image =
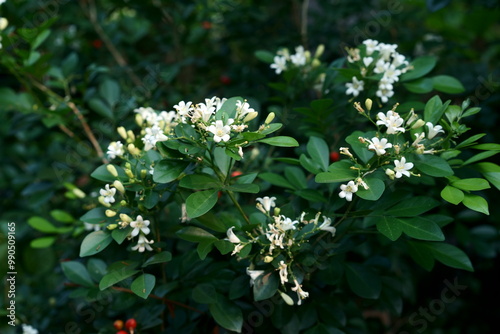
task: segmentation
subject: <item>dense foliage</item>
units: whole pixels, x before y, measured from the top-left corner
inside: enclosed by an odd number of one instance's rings
[[[15,316],[9,319],[9,297],[2,300],[2,333],[16,333],[13,323],[25,333],[200,333],[212,332],[353,333],[487,332],[498,308],[483,310],[476,307],[498,294],[496,265],[499,242],[496,199],[500,185],[500,166],[494,162],[500,147],[495,129],[498,117],[498,4],[486,1],[345,1],[151,1],[10,1],[0,6],[2,84],[0,91],[2,167],[0,171],[2,206],[0,254],[7,260],[11,227],[15,222],[16,254]],[[0,264],[2,275],[10,271],[6,260]]]

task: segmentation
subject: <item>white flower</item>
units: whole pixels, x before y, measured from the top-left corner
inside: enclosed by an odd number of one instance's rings
[[[417,147],[418,147],[419,144],[421,140],[425,137],[425,133],[423,132],[421,133],[416,133],[414,134],[416,138],[412,144],[412,146]]]
[[[150,230],[148,226],[150,225],[150,221],[148,220],[143,220],[142,216],[138,215],[135,221],[132,221],[130,224],[131,227],[134,228],[130,235],[132,236],[130,237],[134,237],[136,236],[141,232],[145,235],[149,234]]]
[[[196,122],[201,119],[204,123],[205,123],[209,122],[210,118],[211,118],[215,111],[215,107],[206,105],[207,104],[201,103],[197,104],[193,114],[191,118],[193,122]]]
[[[178,104],[173,107],[177,112],[178,115],[182,117],[185,117],[189,115],[190,111],[192,111],[193,110],[191,101],[186,102],[182,101],[181,100]]]
[[[427,122],[426,125],[428,128],[428,133],[427,138],[430,139],[434,138],[438,133],[443,133],[445,132],[442,127],[441,125],[432,126],[434,125],[430,122]]]
[[[284,216],[284,215],[279,216],[281,217],[275,217],[276,226],[282,230],[283,231],[291,230],[292,229],[296,229],[295,226],[297,223],[298,225],[298,221],[293,221],[289,218]]]
[[[358,186],[353,182],[355,181],[349,181],[347,185],[343,184],[340,186],[341,192],[340,191],[339,196],[340,198],[344,198],[348,201],[352,201],[352,194],[358,191]]]
[[[347,87],[346,94],[347,95],[359,96],[359,92],[364,90],[364,83],[362,80],[358,80],[356,77],[352,77],[352,83],[346,83],[345,86]]]
[[[378,50],[378,41],[370,39],[363,41],[363,43],[366,47],[366,53],[367,55],[371,55],[373,52]]]
[[[110,184],[106,184],[104,189],[100,189],[100,195],[104,197],[104,202],[109,204],[115,202],[114,196],[116,193],[116,189],[114,188],[110,188]]]
[[[151,149],[155,146],[158,141],[164,141],[168,140],[168,138],[164,133],[162,129],[156,124],[151,127],[144,129],[146,133],[142,139],[145,145],[143,150],[147,151]]]
[[[331,224],[331,219],[324,216],[323,215],[324,220],[322,224],[319,227],[320,230],[327,231],[329,232],[334,236],[336,232],[336,228],[332,226],[330,226]]]
[[[274,57],[274,61],[270,66],[270,68],[275,69],[276,74],[279,74],[287,69],[286,62],[286,58],[283,56],[278,56],[278,55]]]
[[[386,63],[383,59],[379,59],[376,63],[375,67],[373,71],[378,74],[380,73],[384,73],[387,69],[389,67],[389,63]]]
[[[142,233],[139,237],[137,245],[131,248],[133,251],[137,250],[142,253],[143,252],[146,250],[151,251],[153,250],[151,246],[149,245],[153,243],[153,240],[149,241],[147,239]]]
[[[378,137],[373,137],[371,141],[367,140],[370,144],[368,147],[369,150],[374,150],[378,156],[382,155],[386,153],[385,149],[393,147],[392,146],[392,144],[388,142],[387,138],[382,138],[380,141]]]
[[[269,230],[265,233],[267,238],[271,243],[271,244],[269,252],[271,253],[275,246],[280,247],[282,250],[284,247],[283,240],[285,235],[284,231],[280,229],[274,224],[268,224],[268,226]]]
[[[381,112],[380,111],[377,115],[378,121],[375,123],[378,125],[384,125],[388,128],[387,130],[387,134],[394,134],[398,132],[405,132],[405,129],[401,126],[405,120],[399,116],[400,115],[396,113],[391,110],[385,114]]]
[[[23,324],[22,327],[22,334],[37,334],[39,333],[38,330],[31,326],[26,324]],[[0,4],[0,5],[4,2],[3,0]]]
[[[235,227],[234,225],[227,230],[227,240],[228,240],[232,243],[239,243],[242,241],[234,234],[233,230]]]
[[[394,53],[396,54],[393,54],[393,58],[392,65],[394,65],[396,68],[402,65],[404,65],[408,63],[405,59],[405,56],[398,53]]]
[[[231,254],[232,255],[234,255],[240,252],[242,248],[246,245],[242,244],[236,244]]]
[[[394,170],[396,178],[400,178],[404,175],[408,177],[410,177],[410,173],[408,172],[412,167],[413,169],[414,164],[410,162],[407,163],[405,157],[401,157],[401,160],[395,160],[394,162],[395,166]]]
[[[395,44],[389,44],[381,43],[378,45],[381,58],[385,60],[385,61],[389,61],[390,59],[392,54],[396,52],[397,45]]]
[[[296,53],[295,54],[290,56],[290,59],[293,64],[297,66],[301,66],[305,65],[306,61],[306,57],[304,48],[303,46],[299,46],[295,48]]]
[[[125,152],[123,148],[123,144],[119,141],[115,141],[117,142],[111,142],[108,147],[107,152],[108,157],[111,159],[113,159],[117,157],[117,156],[121,157]]]
[[[247,276],[248,274],[250,277],[250,286],[253,286],[254,283],[257,278],[262,275],[265,271],[263,270],[250,270],[248,266],[246,269]]]
[[[214,141],[218,143],[222,140],[222,141],[226,142],[230,139],[230,135],[231,127],[228,125],[224,125],[222,120],[216,120],[215,123],[216,124],[212,123],[207,129],[208,131],[214,134],[214,138],[213,136]]]
[[[141,107],[134,110],[134,112],[138,113],[142,118],[142,119],[146,121],[147,125],[151,126],[152,125],[157,123],[158,116],[154,110],[150,107]]]
[[[373,58],[371,57],[364,57],[363,60],[363,64],[367,67],[373,62]]]
[[[101,226],[98,224],[92,224],[85,222],[84,223],[84,228],[87,232],[88,231],[92,230],[97,231],[101,230]]]
[[[151,164],[149,168],[149,174],[152,175],[154,174],[154,166]]]
[[[291,290],[297,292],[298,300],[298,305],[301,305],[301,301],[309,296],[309,293],[302,290],[302,285],[300,285],[296,279],[294,280],[295,286],[296,287],[291,288]]]
[[[396,68],[394,65],[389,65],[386,70],[383,76],[387,81],[391,83],[395,82],[399,80],[399,75],[401,75],[401,71],[397,69]]]
[[[276,197],[272,197],[264,196],[266,197],[256,199],[260,204],[262,206],[263,212],[259,207],[259,205],[256,207],[264,213],[269,213],[271,210],[271,208],[275,207],[276,204],[275,203]]]
[[[236,109],[237,114],[236,118],[240,120],[245,118],[246,115],[250,113],[254,113],[256,111],[252,108],[250,108],[250,106],[247,102],[243,102],[240,100],[238,100],[236,104],[237,108]]]
[[[279,264],[280,264],[278,268],[281,282],[282,285],[288,282],[288,276],[287,265],[282,259]]]
[[[376,95],[381,99],[382,103],[387,103],[389,98],[393,96],[394,95],[394,91],[392,89],[384,88],[381,86],[378,87],[380,88],[376,91]]]

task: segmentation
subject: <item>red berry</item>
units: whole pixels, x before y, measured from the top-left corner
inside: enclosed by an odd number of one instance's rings
[[[208,21],[203,21],[202,23],[202,27],[207,30],[211,29],[212,27],[212,23]]]
[[[116,333],[117,334],[129,334],[127,331],[121,330]]]
[[[128,319],[125,324],[125,328],[129,330],[134,329],[137,327],[137,323],[135,319],[133,318],[129,319]]]
[[[242,172],[237,170],[238,171],[234,171],[231,173],[231,177],[234,177],[232,178],[239,176],[243,174]]]
[[[218,198],[220,199],[222,195],[222,192],[220,191],[218,191]]]
[[[114,321],[113,325],[115,329],[120,330],[123,328],[124,324],[125,323],[121,320],[117,320],[115,321]],[[122,334],[121,332],[120,334]]]
[[[339,153],[334,151],[330,153],[330,160],[331,162],[335,162],[340,160],[340,155]]]
[[[221,75],[220,78],[220,82],[225,85],[229,85],[231,82],[231,78],[229,76],[225,75]]]
[[[103,43],[100,39],[97,39],[92,41],[92,46],[97,49],[101,48]]]

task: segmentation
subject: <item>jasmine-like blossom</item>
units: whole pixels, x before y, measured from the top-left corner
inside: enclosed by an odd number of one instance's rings
[[[367,67],[373,62],[373,58],[371,57],[364,57],[363,60],[363,64]]]
[[[208,123],[210,120],[215,111],[215,107],[210,105],[210,106],[203,103],[198,103],[194,109],[194,110],[193,114],[191,118],[193,122],[197,122],[201,119],[203,123]]]
[[[425,136],[425,133],[423,132],[421,133],[416,133],[414,134],[416,138],[412,144],[413,147],[418,147],[421,140],[423,140]]]
[[[379,125],[385,125],[387,128],[387,134],[394,134],[398,132],[405,132],[405,129],[400,126],[404,123],[404,119],[400,117],[398,113],[396,113],[391,110],[390,110],[385,114],[381,112],[380,111],[377,115],[378,120],[377,120],[376,124]]]
[[[110,204],[115,202],[114,196],[116,193],[116,189],[114,188],[110,188],[110,184],[106,184],[104,189],[100,189],[100,195],[104,197],[103,200],[106,203]]]
[[[31,326],[26,324],[23,324],[22,327],[22,334],[37,334],[39,333],[38,330]],[[1,2],[0,4],[1,6]]]
[[[257,204],[257,208],[262,212],[265,214],[269,213],[271,210],[271,208],[275,207],[276,204],[275,203],[276,197],[272,197],[264,196],[266,197],[256,199],[259,203]]]
[[[276,55],[273,60],[275,61],[270,65],[270,68],[275,69],[275,73],[279,75],[279,74],[287,69],[287,67],[286,63],[287,59],[283,56]]]
[[[242,244],[236,244],[231,254],[232,255],[234,255],[240,252],[242,248],[246,245]]]
[[[309,293],[302,290],[302,285],[300,285],[296,279],[294,280],[295,286],[296,287],[291,288],[291,290],[297,292],[298,300],[298,305],[301,305],[301,301],[309,296]]]
[[[325,231],[329,232],[334,236],[336,232],[336,228],[333,226],[331,226],[331,219],[324,216],[323,215],[324,220],[322,224],[319,227],[319,229]]]
[[[299,223],[298,222],[297,220],[293,221],[289,218],[284,216],[285,215],[282,215],[278,217],[275,217],[275,222],[277,227],[283,231],[291,230],[292,229],[296,229],[295,225]]]
[[[143,220],[142,216],[138,215],[135,221],[130,222],[130,225],[133,229],[130,235],[133,237],[137,236],[141,231],[143,233],[142,234],[146,235],[150,233],[150,230],[148,226],[150,225],[150,221],[148,220]]]
[[[297,66],[301,66],[305,65],[306,61],[306,56],[305,51],[303,46],[299,46],[295,48],[296,53],[295,54],[290,56],[290,59],[293,64]]]
[[[135,109],[134,112],[140,115],[143,120],[145,121],[148,126],[152,126],[158,122],[158,116],[156,112],[150,107],[142,107]]]
[[[368,147],[369,150],[374,150],[375,152],[378,156],[382,155],[386,153],[386,149],[392,147],[392,144],[388,142],[387,138],[384,138],[380,139],[374,136],[371,140],[367,140],[370,144]]]
[[[85,222],[84,223],[84,229],[87,231],[94,230],[92,231],[97,231],[101,230],[101,226],[98,224],[92,224]]]
[[[135,251],[136,250],[142,253],[143,252],[146,250],[151,251],[153,250],[151,246],[149,245],[152,244],[154,242],[153,240],[149,241],[147,239],[143,234],[139,235],[139,236],[137,245],[131,248],[131,249]]]
[[[354,193],[358,191],[358,186],[353,182],[355,181],[349,181],[347,185],[343,184],[340,186],[341,192],[340,191],[339,196],[340,198],[344,198],[348,201],[352,201],[352,197]]]
[[[378,74],[383,73],[386,71],[389,65],[389,64],[384,61],[383,59],[378,59],[380,60],[377,60],[375,67],[373,70],[373,72]]]
[[[183,117],[187,117],[192,110],[193,110],[191,101],[186,102],[182,101],[181,101],[177,103],[179,104],[173,106],[179,116]]]
[[[222,120],[216,120],[214,125],[214,123],[212,123],[206,130],[212,133],[213,133],[214,137],[213,136],[214,141],[218,143],[218,142],[222,141],[227,142],[230,138],[230,133],[231,129],[230,125],[224,125]]]
[[[107,152],[107,154],[110,159],[114,159],[114,158],[123,156],[123,155],[125,152],[123,148],[123,144],[119,141],[115,141],[117,142],[111,142],[108,147]]]
[[[246,269],[247,276],[248,274],[250,277],[250,286],[253,286],[256,279],[260,276],[266,271],[262,270],[250,270],[248,266]]]
[[[347,87],[346,94],[347,95],[351,95],[351,94],[356,97],[357,96],[359,95],[359,92],[364,90],[364,83],[362,80],[358,80],[357,78],[353,76],[352,79],[352,83],[346,83],[345,86]]]
[[[370,39],[363,41],[363,43],[366,47],[366,53],[367,55],[371,55],[373,52],[378,50],[378,41]]]
[[[238,100],[236,104],[236,109],[237,115],[236,113],[236,118],[240,120],[244,119],[249,113],[255,113],[256,111],[252,108],[250,108],[250,105],[246,102],[247,101],[243,102],[240,100]]]
[[[376,95],[380,98],[383,103],[387,103],[389,98],[393,96],[394,95],[394,91],[386,88],[380,87],[379,88],[376,92]]]
[[[279,270],[279,274],[281,282],[282,285],[288,282],[288,275],[287,264],[282,260],[281,260],[277,269]]]
[[[406,158],[401,156],[401,160],[395,160],[394,162],[395,166],[394,170],[396,178],[400,178],[404,175],[408,177],[410,177],[410,175],[409,170],[413,168],[414,164],[410,162],[406,162]]]
[[[233,226],[229,228],[226,233],[227,235],[227,240],[228,240],[232,243],[239,243],[242,241],[234,234],[233,229],[236,227],[234,226]]]
[[[429,140],[434,138],[438,133],[443,133],[445,132],[442,127],[443,126],[439,125],[434,126],[431,122],[427,122],[426,125],[428,128],[428,133],[427,137]]]
[[[271,242],[269,253],[271,253],[274,248],[278,247],[282,249],[284,248],[283,240],[285,235],[284,231],[276,227],[275,224],[268,224],[268,230],[266,234],[267,239]]]

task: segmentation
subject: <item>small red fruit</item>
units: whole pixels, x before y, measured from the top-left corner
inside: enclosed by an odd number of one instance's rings
[[[97,49],[101,48],[103,44],[103,43],[100,39],[96,39],[92,41],[92,46]]]
[[[115,329],[119,330],[123,329],[124,323],[122,320],[118,320],[114,321],[113,325]]]
[[[203,21],[202,23],[202,27],[207,30],[211,29],[212,27],[212,23],[209,21]]]
[[[231,82],[231,78],[229,76],[225,75],[221,75],[220,78],[220,82],[225,85],[229,85]]]
[[[220,199],[222,195],[222,192],[220,191],[218,191],[218,199]]]
[[[340,154],[337,152],[334,151],[330,153],[330,160],[331,162],[335,162],[340,160]]]
[[[237,170],[238,171],[234,171],[231,173],[231,177],[234,177],[232,178],[239,176],[243,174],[242,172]]]
[[[128,330],[135,329],[137,327],[137,323],[135,319],[133,318],[129,319],[128,319],[125,324],[125,328]]]
[[[117,334],[129,334],[127,331],[121,330],[116,333]]]

